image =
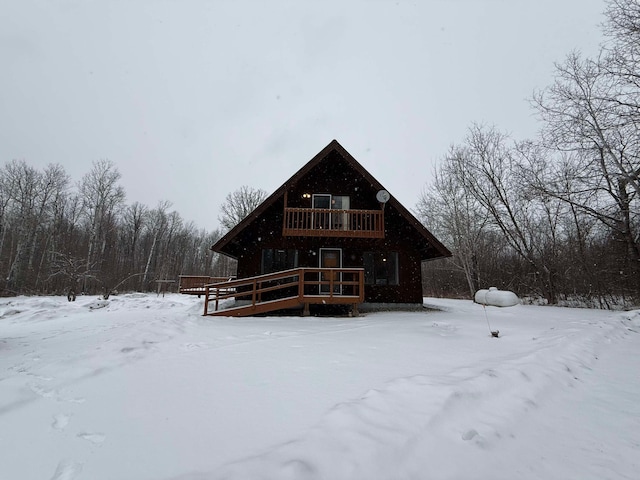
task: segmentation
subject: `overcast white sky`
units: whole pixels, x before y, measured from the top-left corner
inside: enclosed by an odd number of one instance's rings
[[[245,184],[272,192],[328,143],[335,138],[408,208],[413,208],[436,163],[453,143],[461,142],[471,121],[493,124],[519,138],[534,136],[537,126],[527,101],[534,89],[550,84],[554,61],[560,61],[574,48],[593,56],[602,38],[599,27],[605,0],[431,0],[357,1],[57,0],[0,0],[0,163],[19,158],[40,169],[49,163],[61,163],[76,181],[89,170],[92,161],[108,158],[117,164],[129,204],[137,200],[153,208],[161,200],[170,200],[183,218],[209,230],[218,227],[218,209],[227,193]]]

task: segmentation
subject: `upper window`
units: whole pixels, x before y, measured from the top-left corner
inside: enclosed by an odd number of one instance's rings
[[[313,229],[349,230],[350,218],[349,213],[345,211],[350,209],[350,197],[342,195],[320,194],[312,194],[312,207],[322,211],[314,211],[312,219]],[[342,210],[342,212],[333,212],[330,210]]]
[[[312,200],[313,208],[320,209],[327,209],[331,208],[331,195],[327,194],[313,194]]]
[[[346,210],[350,209],[350,197],[342,195],[320,194],[312,194],[312,207],[316,209],[333,209]]]
[[[298,267],[298,250],[292,249],[262,249],[262,263],[261,268],[262,274],[277,272]]]
[[[363,260],[365,272],[365,284],[370,285],[399,285],[398,262],[398,252],[365,252],[363,255]]]
[[[350,209],[350,197],[348,196],[339,196],[335,195],[332,197],[331,204],[331,208],[333,209],[346,210]]]

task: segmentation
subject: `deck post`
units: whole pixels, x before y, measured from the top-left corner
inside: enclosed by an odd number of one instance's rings
[[[329,276],[329,298],[333,298],[334,288],[334,273],[333,269],[330,269]]]
[[[252,306],[254,306],[255,308],[256,302],[256,295],[257,281],[255,278],[252,283]]]
[[[208,313],[209,293],[209,288],[207,287],[205,287],[205,294],[204,311],[203,315],[206,316]]]
[[[310,316],[310,312],[309,303],[307,302],[304,303],[303,314],[302,314],[304,317],[309,316]]]

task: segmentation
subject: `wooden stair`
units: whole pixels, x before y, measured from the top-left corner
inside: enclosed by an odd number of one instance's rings
[[[303,315],[309,313],[309,304],[331,305],[342,304],[352,305],[353,313],[357,315],[357,304],[364,302],[364,270],[360,268],[298,268],[264,275],[205,285],[205,296],[204,315],[241,317],[261,314],[280,310],[303,307]],[[220,301],[232,298],[245,304],[220,310]]]

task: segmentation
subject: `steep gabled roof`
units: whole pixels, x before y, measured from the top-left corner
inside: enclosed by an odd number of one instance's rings
[[[281,198],[290,186],[294,185],[329,155],[333,151],[339,153],[353,169],[378,190],[386,189],[348,152],[334,139],[297,172],[259,205],[254,211],[239,223],[212,246],[211,250],[229,255],[223,251],[226,245],[238,235],[249,225],[272,205],[277,199]],[[439,241],[392,195],[387,204],[394,207],[407,221],[412,226],[427,240],[440,255],[437,257],[446,257],[451,256],[450,251]]]

